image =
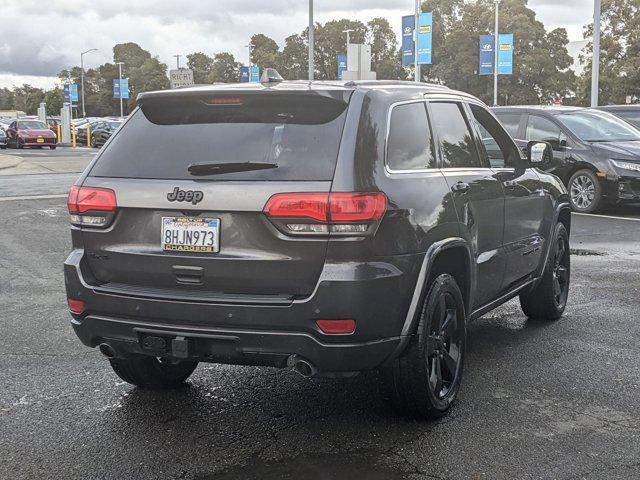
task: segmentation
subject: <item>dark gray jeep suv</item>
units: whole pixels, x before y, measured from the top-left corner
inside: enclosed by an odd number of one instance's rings
[[[304,375],[348,376],[364,370],[379,369],[382,395],[402,411],[422,418],[443,415],[459,391],[465,353],[466,324],[517,295],[527,316],[554,321],[562,315],[568,295],[570,213],[567,192],[558,178],[533,168],[552,152],[549,144],[532,142],[526,158],[496,119],[478,99],[440,86],[405,82],[266,82],[253,84],[208,86],[140,94],[137,108],[78,180],[69,197],[73,250],[65,263],[65,281],[74,330],[85,345],[99,347],[121,379],[144,388],[165,388],[180,385],[201,362],[292,367]],[[486,142],[499,146],[501,160],[489,162]]]

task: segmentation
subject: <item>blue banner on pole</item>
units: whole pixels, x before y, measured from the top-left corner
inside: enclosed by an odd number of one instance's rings
[[[67,102],[78,102],[78,85],[76,84],[65,84],[63,88],[64,101]]]
[[[433,29],[432,12],[420,13],[418,20],[417,49],[418,55],[418,64],[432,64],[432,27]]]
[[[337,59],[338,65],[338,80],[342,80],[342,73],[347,70],[347,56],[345,55],[338,55]]]
[[[250,81],[249,67],[247,66],[242,66],[241,68],[240,77],[240,81],[241,83],[245,83]]]
[[[260,74],[259,67],[257,66],[252,66],[251,69],[251,77],[250,81],[253,82],[259,82],[260,80]]]
[[[123,98],[124,99],[129,99],[129,92],[128,81],[127,77],[122,79],[114,79],[113,84],[113,88],[114,92],[113,97],[115,99]]]
[[[493,75],[494,59],[494,35],[480,35],[480,57],[479,75]]]
[[[415,47],[414,37],[415,19],[414,15],[402,16],[402,66],[408,66],[413,65],[415,61],[414,55]]]
[[[499,48],[498,51],[498,75],[511,75],[513,72],[513,54],[514,38],[513,34],[499,34],[498,39]]]

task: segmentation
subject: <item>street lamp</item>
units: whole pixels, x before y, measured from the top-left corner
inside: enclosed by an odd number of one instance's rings
[[[116,65],[118,65],[119,73],[119,80],[118,82],[119,88],[120,112],[120,117],[123,118],[123,99],[122,78],[122,66],[125,62],[116,62]]]
[[[496,106],[498,105],[498,60],[499,38],[499,5],[501,0],[494,0],[495,6],[495,18],[494,41],[494,92],[493,105]]]
[[[313,8],[313,0],[309,0],[309,17],[308,50],[308,72],[309,82],[314,80],[314,33]]]
[[[419,25],[418,27],[419,20],[419,16],[421,12],[421,0],[415,0],[415,7],[414,30],[414,58],[415,76],[414,78],[416,82],[421,82],[421,68],[418,59],[418,33]]]
[[[248,63],[249,68],[251,71],[252,61],[251,59],[252,49],[256,46],[250,43],[244,47],[248,48],[249,55],[248,58],[249,62]]]
[[[183,55],[177,54],[172,56],[176,58],[177,69],[179,70],[180,68],[180,57]]]
[[[591,94],[591,107],[597,107],[599,102],[598,95],[599,97],[599,80],[600,58],[600,47],[601,25],[601,0],[594,0],[594,16],[593,39],[592,75]]]
[[[85,106],[84,82],[84,69],[83,56],[88,53],[99,50],[95,48],[93,48],[80,53],[81,54],[81,94],[82,108],[82,112],[83,118],[86,117]]]

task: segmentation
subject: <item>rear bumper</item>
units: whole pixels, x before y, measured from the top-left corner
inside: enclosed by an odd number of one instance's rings
[[[138,354],[175,357],[209,362],[284,367],[290,356],[297,355],[311,362],[321,372],[348,372],[372,369],[389,360],[398,344],[424,254],[383,258],[377,262],[327,264],[313,294],[308,298],[282,303],[219,302],[213,303],[199,300],[143,297],[138,293],[109,292],[93,286],[82,250],[74,250],[65,263],[65,279],[68,297],[84,301],[86,306],[83,315],[73,315],[72,326],[83,344],[93,347],[106,342],[122,357]],[[356,331],[350,335],[325,335],[317,327],[314,321],[321,318],[350,318],[356,320]]]

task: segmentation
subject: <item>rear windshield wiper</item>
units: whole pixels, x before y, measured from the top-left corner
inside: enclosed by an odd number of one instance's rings
[[[278,168],[278,165],[274,163],[258,162],[228,162],[226,163],[201,163],[189,164],[188,169],[189,173],[195,176],[199,176],[223,174],[250,171]]]

